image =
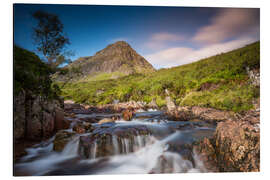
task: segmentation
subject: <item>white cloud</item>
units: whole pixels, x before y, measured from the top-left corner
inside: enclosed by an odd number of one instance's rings
[[[184,37],[182,36],[177,35],[164,32],[162,33],[157,33],[153,34],[151,39],[155,41],[180,41],[184,39]]]
[[[251,35],[257,35],[258,37],[259,31],[259,9],[253,9],[247,8],[243,9],[239,8],[231,8],[227,9],[223,9],[213,18],[212,19],[210,24],[202,27],[198,31],[195,35],[192,40],[197,42],[208,43],[216,43],[221,42],[227,39],[244,36]]]
[[[167,68],[180,65],[186,64],[197,61],[201,59],[209,57],[223,52],[227,52],[232,50],[243,46],[256,41],[256,39],[250,38],[241,38],[239,39],[223,43],[217,43],[209,45],[199,49],[195,49],[184,47],[175,47],[160,51],[159,52],[147,55],[144,57],[156,68]]]
[[[145,44],[146,47],[151,49],[155,49],[155,50],[163,48],[168,46],[168,44],[172,42],[176,42],[183,41],[185,38],[186,37],[170,33],[165,32],[162,32],[158,33],[154,33]]]

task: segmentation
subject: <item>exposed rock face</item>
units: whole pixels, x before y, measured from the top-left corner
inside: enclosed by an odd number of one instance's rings
[[[26,124],[25,117],[26,114],[24,113],[25,111],[25,94],[22,90],[22,92],[18,94],[18,95],[14,97],[14,105],[15,103],[14,110],[14,137],[15,139],[19,139],[23,137],[24,137],[25,133],[25,128]]]
[[[212,163],[216,164],[220,171],[225,172],[240,172],[260,171],[260,139],[259,116],[259,112],[249,111],[245,116],[241,118],[236,121],[232,120],[228,120],[223,122],[218,123],[215,134],[214,138],[209,140],[205,139],[200,146],[199,151],[203,158],[206,164]]]
[[[69,124],[64,118],[64,114],[61,109],[62,106],[60,100],[50,100],[45,98],[41,96],[37,96],[32,94],[30,95],[22,92],[14,98],[15,102],[14,107],[14,136],[15,140],[24,139],[24,138],[28,139],[37,140],[50,137],[56,130],[68,128]]]
[[[104,49],[98,52],[93,56],[80,58],[66,67],[71,70],[67,75],[63,75],[57,74],[54,76],[57,81],[65,80],[69,75],[74,79],[80,79],[86,77],[90,75],[92,76],[97,75],[103,73],[109,73],[118,72],[119,74],[128,75],[134,73],[144,73],[151,72],[155,71],[151,64],[149,63],[141,56],[134,50],[132,49],[130,45],[123,41],[119,41],[115,43],[110,45],[109,45]],[[76,73],[75,70],[73,70],[76,69]],[[111,77],[114,78],[116,77]]]

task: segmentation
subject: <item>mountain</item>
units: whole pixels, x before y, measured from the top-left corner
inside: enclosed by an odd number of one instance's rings
[[[197,106],[210,107],[223,110],[232,110],[236,112],[246,111],[253,108],[253,103],[260,95],[259,81],[260,63],[260,43],[257,42],[226,53],[222,53],[193,63],[166,69],[161,69],[147,75],[137,74],[131,75],[108,81],[104,81],[74,82],[66,84],[62,89],[62,96],[67,99],[71,99],[76,102],[90,104],[92,105],[113,103],[115,99],[123,102],[127,102],[131,100],[138,101],[151,102],[154,98],[159,107],[166,106],[166,91],[170,92],[171,99],[179,106]]]
[[[144,73],[154,72],[155,70],[151,64],[140,55],[127,43],[123,41],[119,41],[109,45],[105,48],[103,50],[99,51],[93,56],[85,57],[81,57],[70,64],[64,69],[67,70],[56,74],[54,77],[57,81],[62,81],[68,78],[72,78],[72,80],[93,80],[110,79],[110,78],[114,79],[123,76],[131,74],[139,73],[146,74]]]

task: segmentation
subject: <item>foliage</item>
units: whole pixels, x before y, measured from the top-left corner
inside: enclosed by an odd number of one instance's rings
[[[34,28],[34,32],[33,36],[35,43],[36,43],[38,52],[42,53],[42,54],[46,59],[51,67],[57,67],[62,64],[70,62],[70,61],[67,57],[71,55],[72,55],[72,53],[68,51],[64,51],[64,47],[68,44],[69,44],[69,39],[64,35],[63,30],[63,25],[59,19],[56,15],[41,11],[35,11],[37,12],[33,13],[33,17],[38,21],[38,25]]]
[[[224,53],[189,64],[172,68],[159,70],[150,74],[135,74],[118,78],[119,79],[108,80],[102,79],[99,81],[95,81],[68,83],[62,90],[62,95],[67,99],[72,99],[78,102],[83,103],[94,104],[92,105],[111,103],[115,99],[122,101],[132,100],[149,102],[155,97],[159,106],[165,106],[165,89],[169,90],[171,96],[178,105],[185,105],[192,106],[196,105],[226,110],[240,111],[244,111],[252,108],[252,99],[259,97],[259,89],[251,85],[245,68],[256,69],[260,68],[260,44],[257,42],[236,50],[226,53]],[[97,92],[102,90],[102,94]]]
[[[30,92],[37,95],[41,95],[45,97],[52,98],[57,98],[60,92],[60,90],[56,83],[53,85],[49,75],[52,71],[50,67],[46,64],[41,61],[38,56],[31,52],[17,46],[14,46],[14,91],[15,95],[19,93],[21,91],[25,91]]]

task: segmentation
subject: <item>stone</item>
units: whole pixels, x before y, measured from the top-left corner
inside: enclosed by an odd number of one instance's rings
[[[110,118],[105,118],[101,120],[97,123],[100,124],[111,122],[115,122],[115,120]]]
[[[132,119],[133,115],[133,111],[131,109],[126,109],[128,110],[124,110],[122,113],[123,119],[127,121],[130,121]]]
[[[166,98],[166,102],[167,108],[169,112],[172,112],[176,110],[176,106],[174,102],[172,100],[170,96],[167,96]]]
[[[59,152],[61,152],[63,150],[67,143],[74,139],[74,138],[76,134],[75,132],[70,132],[62,130],[56,133],[55,138],[53,142],[53,150]]]

